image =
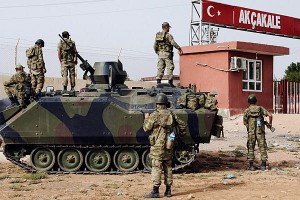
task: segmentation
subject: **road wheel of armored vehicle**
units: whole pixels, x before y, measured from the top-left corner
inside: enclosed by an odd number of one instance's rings
[[[51,169],[54,166],[55,162],[55,156],[54,151],[48,148],[36,148],[31,152],[30,159],[31,164],[36,170],[41,171],[47,171]]]
[[[108,151],[107,151],[103,149],[96,149],[88,151],[85,157],[85,163],[88,169],[94,172],[102,172],[106,170],[107,170],[111,163],[111,157]]]
[[[148,149],[144,151],[142,155],[142,161],[143,165],[146,170],[151,171],[152,165],[152,161],[150,157],[150,150]]]
[[[196,154],[194,148],[192,147],[187,147],[183,148],[180,148],[175,150],[175,157],[176,161],[182,164],[186,164],[192,162],[194,159]]]
[[[114,163],[117,168],[121,171],[126,172],[132,171],[136,169],[139,163],[139,156],[136,150],[135,150],[131,148],[127,148],[123,149],[120,149],[114,153]]]
[[[69,172],[73,172],[79,170],[83,163],[83,156],[81,152],[77,149],[73,148],[69,148],[60,150],[58,156],[58,164],[60,168],[64,171]]]

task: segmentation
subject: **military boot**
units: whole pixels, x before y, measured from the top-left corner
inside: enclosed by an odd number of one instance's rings
[[[22,99],[21,102],[20,106],[23,108],[27,108],[25,107],[27,106],[24,99]]]
[[[170,185],[166,185],[166,189],[164,195],[164,196],[169,197],[171,197],[172,196],[171,191],[171,186]]]
[[[75,91],[73,86],[72,88],[71,86],[71,90],[69,91]]]
[[[157,87],[160,88],[162,87],[161,83],[161,79],[157,79]]]
[[[39,99],[40,95],[41,95],[40,92],[41,91],[37,91],[36,93],[35,91],[34,98],[35,100]]]
[[[13,97],[9,97],[10,102],[11,100],[11,105],[7,106],[6,109],[12,108],[12,107],[20,105],[19,104],[19,103],[17,99]]]
[[[62,93],[66,93],[67,91],[67,86],[63,86],[63,90]]]
[[[152,191],[148,194],[144,195],[144,198],[159,198],[159,187],[156,187],[154,186]]]
[[[253,171],[255,171],[255,169],[253,161],[249,161],[249,165],[248,170]]]
[[[168,82],[170,86],[171,87],[175,87],[173,84],[173,79],[170,79]]]
[[[260,169],[263,171],[267,169],[266,162],[267,161],[262,161]]]

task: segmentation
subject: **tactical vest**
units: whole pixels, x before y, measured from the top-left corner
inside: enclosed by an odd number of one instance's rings
[[[26,50],[26,55],[28,59],[27,60],[27,64],[31,70],[35,70],[43,68],[44,64],[42,59],[41,61],[38,56],[39,52],[40,51],[41,51],[40,47],[36,46],[34,46]]]
[[[259,134],[262,132],[262,127],[264,126],[263,121],[264,121],[263,116],[262,110],[260,106],[251,106],[250,108],[249,106],[248,114],[249,118],[248,121],[249,131],[254,131]]]
[[[61,39],[60,50],[61,60],[67,62],[73,62],[75,57],[75,43],[70,39],[66,39],[68,40],[64,40],[68,43],[67,44],[63,41]]]
[[[173,52],[173,47],[167,38],[167,34],[169,33],[163,32],[158,32],[156,35],[156,41],[158,45],[158,51],[169,52]]]
[[[159,146],[164,147],[167,139],[167,137],[170,133],[173,125],[173,116],[170,110],[165,109],[163,110],[159,110],[157,116],[157,121],[155,125],[157,131],[152,133],[149,137],[149,141],[151,146]]]

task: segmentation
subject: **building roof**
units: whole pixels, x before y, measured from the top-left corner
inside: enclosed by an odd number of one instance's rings
[[[226,51],[236,51],[253,53],[276,56],[289,55],[289,48],[280,46],[271,45],[254,43],[237,41],[236,41],[231,42],[217,43],[212,44],[189,46],[182,47],[183,53],[184,54],[202,53],[207,52]]]

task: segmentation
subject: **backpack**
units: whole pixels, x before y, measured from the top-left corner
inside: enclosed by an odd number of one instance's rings
[[[262,127],[264,127],[262,123],[263,123],[263,117],[262,110],[260,106],[252,106],[250,107],[249,108],[248,114],[249,116],[248,122],[249,126],[249,131],[253,131],[258,134],[261,134],[263,129],[265,129]]]
[[[261,117],[262,116],[261,107],[259,106],[251,106],[249,109],[249,116],[255,118]]]
[[[212,96],[207,96],[204,107],[207,109],[212,110],[217,110],[217,106],[218,102],[216,98]]]
[[[31,48],[26,49],[26,56],[27,58],[31,58],[35,55],[35,51],[34,47],[29,47]]]

